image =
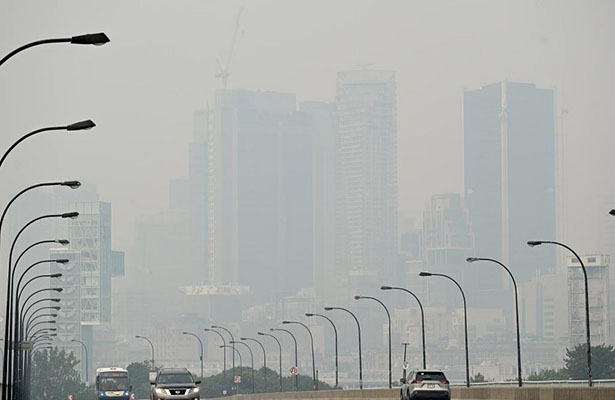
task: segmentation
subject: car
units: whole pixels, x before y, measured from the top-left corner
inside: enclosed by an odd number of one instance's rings
[[[150,376],[151,392],[150,400],[200,400],[200,380],[195,380],[192,374],[186,368],[163,368],[154,376]]]
[[[431,399],[450,400],[450,391],[449,382],[443,372],[438,370],[414,370],[408,378],[409,382],[409,397],[411,400],[426,399]]]

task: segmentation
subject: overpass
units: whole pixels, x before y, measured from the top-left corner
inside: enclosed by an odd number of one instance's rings
[[[522,388],[507,386],[476,386],[471,388],[461,387],[451,387],[452,399],[485,400],[615,400],[615,387],[591,387],[551,386],[535,386]],[[370,399],[399,400],[399,388],[395,389],[334,390],[330,391],[314,391],[248,394],[238,395],[229,397],[238,400],[310,400],[314,399],[331,400],[341,399],[350,400],[366,400]],[[228,396],[217,400],[229,400]]]

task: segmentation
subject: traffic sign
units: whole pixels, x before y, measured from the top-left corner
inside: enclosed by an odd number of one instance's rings
[[[406,361],[404,361],[403,364],[403,369],[406,370],[408,369],[409,363]]]
[[[238,376],[234,376],[234,383],[241,383],[241,377],[239,374]]]
[[[297,375],[298,371],[297,367],[296,366],[292,366],[290,369],[290,374],[293,375]]]

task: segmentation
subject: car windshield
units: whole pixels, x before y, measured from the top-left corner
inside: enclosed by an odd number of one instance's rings
[[[102,377],[101,390],[104,391],[123,391],[128,390],[129,386],[128,379],[127,375],[122,377]]]
[[[444,373],[437,371],[420,371],[422,372],[417,372],[416,379],[419,380],[431,380],[440,381],[445,380],[445,378]]]
[[[191,374],[187,373],[164,373],[159,376],[158,383],[168,384],[175,383],[193,383],[193,379]]]

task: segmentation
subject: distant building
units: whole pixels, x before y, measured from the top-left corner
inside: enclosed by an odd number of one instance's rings
[[[373,279],[382,279],[394,276],[397,266],[397,214],[397,121],[395,73],[391,71],[362,70],[338,72],[336,101],[337,119],[336,213],[335,217],[336,229],[335,243],[336,249],[336,270],[333,278],[339,288],[333,293],[336,297],[347,301],[353,288],[347,285],[347,277],[351,275],[354,281],[364,276],[368,283]]]
[[[561,341],[563,339],[567,340],[568,318],[568,306],[567,275],[561,274],[538,275],[527,282],[519,283],[519,304],[521,335],[530,338],[534,341],[549,342]]]
[[[71,261],[67,264],[51,264],[50,273],[62,273],[60,286],[64,291],[53,296],[61,299],[61,308],[58,312],[57,323],[55,324],[57,336],[53,342],[57,346],[73,352],[78,360],[83,360],[83,350],[80,344],[72,340],[81,340],[92,352],[95,346],[92,327],[111,321],[111,278],[115,275],[122,275],[124,270],[123,259],[123,252],[111,251],[111,203],[96,201],[71,203],[71,209],[79,212],[79,218],[69,221],[67,238],[71,243],[65,248],[50,249],[52,258],[66,258]],[[82,374],[85,378],[85,362],[81,362]],[[58,284],[53,279],[49,284],[55,288]]]
[[[554,121],[554,91],[549,89],[539,89],[535,85],[526,83],[500,82],[475,90],[469,90],[464,93],[464,158],[465,196],[475,236],[476,256],[497,258],[515,270],[515,276],[519,282],[528,281],[538,273],[543,274],[553,273],[555,269],[555,249],[551,247],[538,250],[529,250],[525,243],[529,240],[555,238],[555,144]],[[486,289],[501,287],[504,277],[503,272],[497,269],[481,274],[479,283]]]
[[[609,343],[610,335],[609,286],[609,273],[610,259],[608,255],[585,255],[581,257],[587,272],[589,300],[590,328],[592,346]],[[586,343],[586,318],[585,295],[584,277],[580,262],[574,257],[568,257],[568,283],[569,321],[568,325],[569,339],[569,346],[573,346]]]

